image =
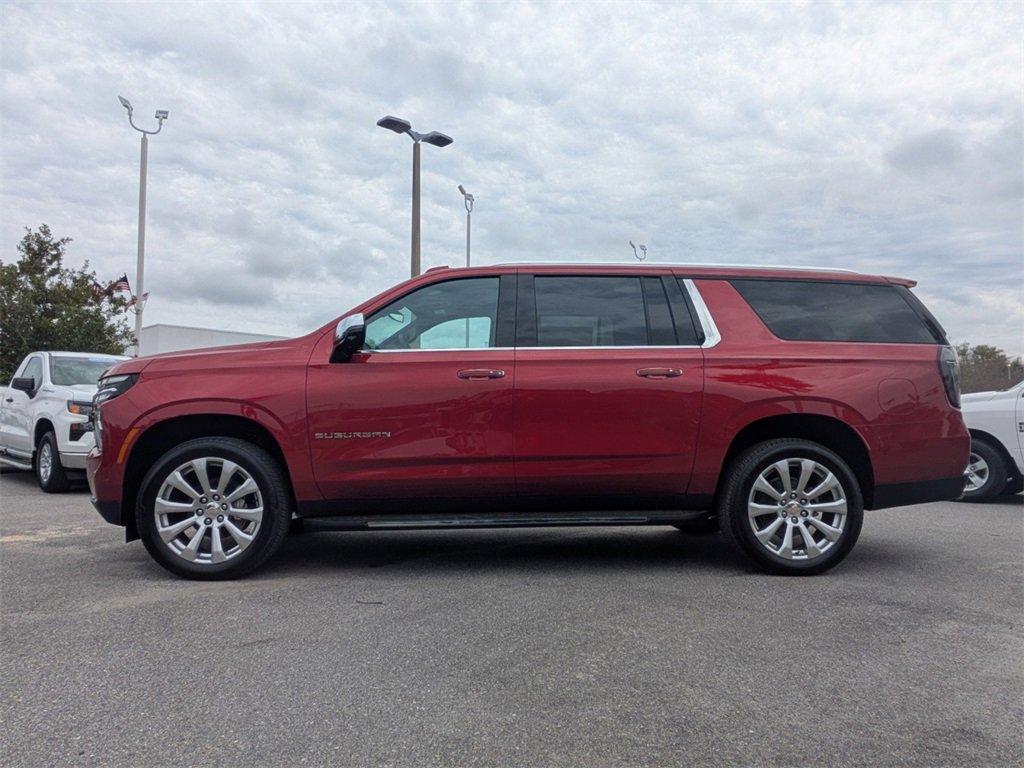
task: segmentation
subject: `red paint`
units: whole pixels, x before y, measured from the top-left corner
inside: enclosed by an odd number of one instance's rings
[[[140,373],[139,381],[123,395],[103,404],[104,446],[89,457],[88,474],[96,499],[121,503],[127,462],[116,460],[130,430],[145,431],[178,416],[217,414],[238,416],[263,425],[281,448],[298,502],[338,502],[337,512],[345,513],[346,501],[485,497],[667,495],[714,494],[731,441],[745,427],[769,416],[809,413],[838,419],[856,431],[868,451],[876,484],[907,483],[958,476],[966,462],[969,439],[959,411],[949,406],[939,374],[935,345],[795,342],[776,339],[724,277],[775,276],[910,285],[912,281],[844,273],[782,270],[608,266],[532,266],[436,270],[394,287],[354,309],[367,315],[415,287],[460,276],[529,272],[536,274],[676,274],[694,279],[723,337],[713,348],[648,348],[512,349],[359,353],[347,363],[329,363],[336,321],[298,339],[138,358],[119,364],[111,373]],[[638,369],[681,369],[681,376],[640,377]],[[501,377],[460,376],[460,371],[505,371]],[[316,433],[351,435],[316,439]]]

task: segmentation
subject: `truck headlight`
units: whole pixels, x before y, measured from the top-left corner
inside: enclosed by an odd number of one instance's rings
[[[67,400],[67,409],[69,413],[88,417],[92,413],[93,407],[92,403],[82,402],[71,400]]]

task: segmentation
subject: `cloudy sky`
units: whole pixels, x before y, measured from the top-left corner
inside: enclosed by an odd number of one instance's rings
[[[420,131],[441,130],[456,139],[449,148],[423,147],[423,266],[462,263],[465,228],[458,182],[475,192],[474,261],[631,259],[628,239],[649,245],[649,260],[829,265],[916,278],[922,295],[957,340],[994,343],[1016,354],[1024,352],[1022,225],[1022,114],[1024,14],[1021,4],[581,4],[287,4],[5,5],[0,9],[2,197],[0,260],[12,261],[23,227],[47,223],[106,279],[135,271],[138,143],[115,96],[130,97],[144,123],[158,107],[171,111],[163,132],[151,142],[147,257],[148,321],[291,335],[310,329],[408,275],[410,140],[374,127],[384,113],[407,117]]]

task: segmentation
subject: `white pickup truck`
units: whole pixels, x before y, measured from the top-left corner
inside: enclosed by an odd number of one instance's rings
[[[966,471],[967,479],[963,500],[968,501],[984,501],[1006,493],[1019,493],[1024,487],[1024,381],[1006,390],[970,394],[962,396],[962,413],[972,439],[968,466]]]
[[[35,471],[41,489],[47,492],[61,492],[68,488],[70,474],[84,470],[86,456],[94,444],[89,416],[100,373],[126,357],[120,356],[66,352],[33,352],[23,360],[0,401],[0,464]]]

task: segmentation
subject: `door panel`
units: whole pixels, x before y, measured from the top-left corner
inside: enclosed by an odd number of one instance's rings
[[[312,463],[320,490],[328,500],[439,498],[465,498],[493,494],[510,495],[515,491],[512,452],[512,395],[514,379],[513,350],[455,350],[357,353],[348,363],[311,365],[308,373],[307,394]]]
[[[27,393],[9,386],[4,396],[0,427],[3,447],[25,456],[30,456],[34,449],[32,442],[30,411],[32,400]],[[27,359],[16,373],[15,377],[31,377],[35,379],[37,390],[42,386],[42,358],[37,355]]]
[[[632,349],[518,349],[516,359],[516,485],[520,496],[575,495],[584,496],[679,495],[685,493],[695,449],[703,389],[702,351],[698,348],[652,347]],[[670,368],[668,375],[642,376],[637,371]]]
[[[514,492],[512,397],[514,381],[514,333],[515,274],[440,279],[419,286],[374,311],[366,320],[366,347],[346,363],[329,364],[332,340],[326,337],[314,352],[307,379],[307,403],[313,468],[319,488],[327,500],[372,501],[410,499],[464,499],[482,496],[511,496]]]

